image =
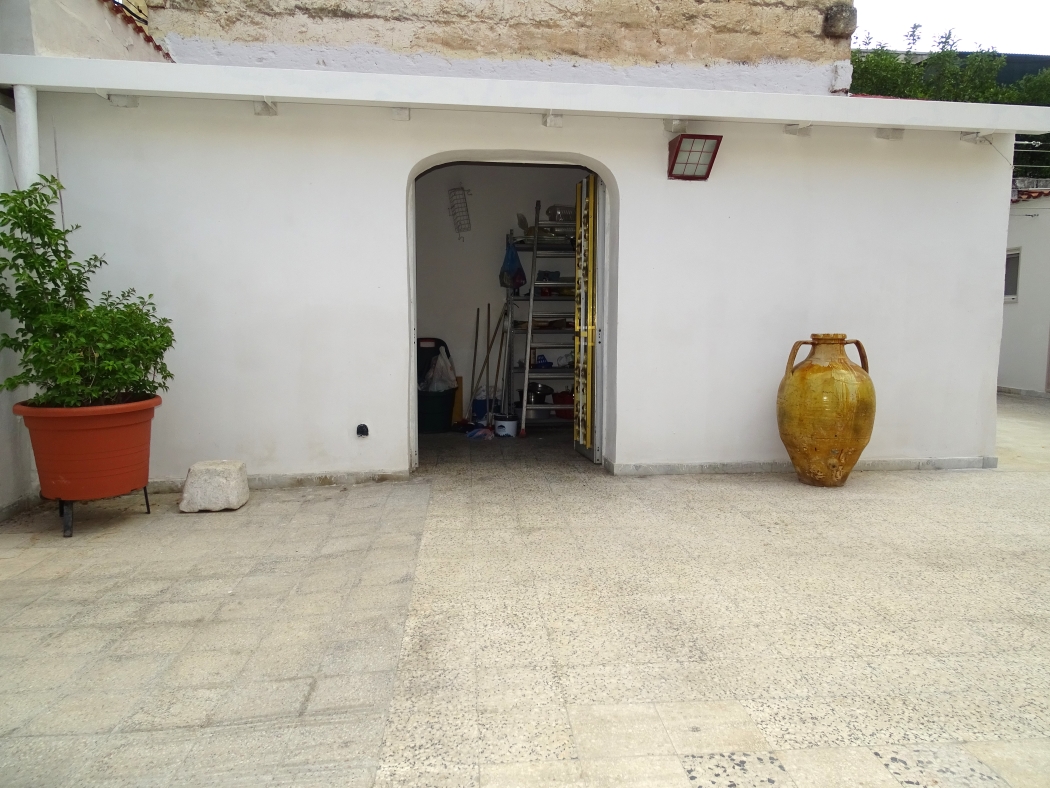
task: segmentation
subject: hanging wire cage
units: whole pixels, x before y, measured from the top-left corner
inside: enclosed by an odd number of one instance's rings
[[[459,236],[459,240],[463,240],[462,234],[471,230],[471,225],[467,201],[467,195],[470,193],[462,187],[455,187],[448,190],[449,204],[449,212],[452,218],[455,230]]]

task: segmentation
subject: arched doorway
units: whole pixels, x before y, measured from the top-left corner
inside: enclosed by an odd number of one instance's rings
[[[529,436],[583,453],[600,465],[607,455],[610,396],[610,339],[611,275],[615,245],[615,191],[593,163],[576,156],[481,155],[451,153],[419,163],[409,185],[409,265],[413,353],[414,368],[410,372],[410,437],[412,467],[418,467],[420,446],[435,445],[431,432],[448,428],[434,422],[434,411],[454,407],[453,421],[512,421]],[[429,365],[439,352],[449,356],[462,383],[454,404],[427,391]],[[518,256],[526,279],[518,288],[505,288],[499,272],[508,254]]]

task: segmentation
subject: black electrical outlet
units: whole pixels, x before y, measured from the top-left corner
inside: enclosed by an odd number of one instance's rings
[[[359,424],[357,427],[357,437],[366,437],[370,434],[366,424]]]

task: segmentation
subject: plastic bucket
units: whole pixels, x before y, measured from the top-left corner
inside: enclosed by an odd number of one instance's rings
[[[510,416],[504,415],[496,415],[494,418],[494,432],[497,437],[516,437],[518,427],[518,423],[516,419]]]

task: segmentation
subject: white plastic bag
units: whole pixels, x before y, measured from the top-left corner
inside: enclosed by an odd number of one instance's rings
[[[454,368],[445,348],[441,347],[439,351],[439,355],[434,358],[428,371],[419,387],[420,391],[439,392],[457,388],[457,381]]]

